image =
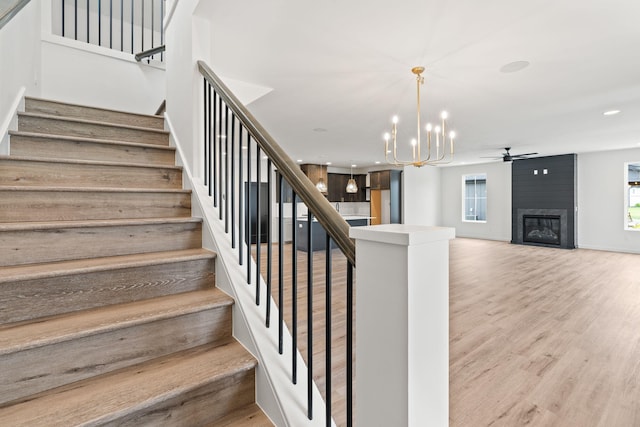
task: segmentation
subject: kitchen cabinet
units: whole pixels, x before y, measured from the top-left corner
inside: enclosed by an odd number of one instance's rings
[[[328,181],[327,170],[326,166],[321,165],[309,164],[303,164],[300,166],[303,172],[310,180],[315,186],[321,177],[327,185]]]
[[[402,198],[401,187],[402,171],[398,170],[387,170],[383,171],[370,172],[370,182],[371,186],[370,193],[370,207],[372,220],[371,225],[391,223],[401,223],[402,219],[402,210],[401,212]]]
[[[380,171],[370,172],[369,177],[370,175],[370,188],[373,190],[390,190],[392,172],[394,173],[399,171],[386,170]]]
[[[362,202],[366,201],[366,175],[353,175],[354,181],[355,179],[359,190],[357,193],[346,193],[346,187],[351,175],[349,174],[340,174],[332,173],[328,175],[328,200],[332,202]]]

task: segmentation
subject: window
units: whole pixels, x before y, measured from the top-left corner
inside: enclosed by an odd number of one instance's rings
[[[626,178],[626,210],[626,229],[633,230],[640,230],[640,163],[627,163]]]
[[[463,175],[463,221],[486,222],[487,193],[486,186],[486,174],[467,175]]]

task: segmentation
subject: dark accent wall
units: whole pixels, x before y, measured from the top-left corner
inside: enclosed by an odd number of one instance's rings
[[[519,160],[514,161],[512,167],[512,243],[522,243],[522,215],[528,213],[543,214],[545,210],[554,211],[554,215],[566,212],[563,219],[566,223],[564,229],[565,235],[562,240],[561,248],[575,248],[576,232],[575,210],[576,204],[576,167],[577,157],[575,153],[566,155],[543,157]]]

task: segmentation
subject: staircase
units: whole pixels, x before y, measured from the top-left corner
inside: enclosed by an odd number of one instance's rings
[[[11,156],[0,156],[0,426],[150,425],[157,426],[272,426],[255,403],[255,359],[232,336],[232,299],[215,288],[214,253],[202,248],[201,220],[191,217],[190,192],[182,189],[182,170],[175,165],[175,154],[161,118],[25,98],[25,112],[18,115],[18,131],[10,133]]]

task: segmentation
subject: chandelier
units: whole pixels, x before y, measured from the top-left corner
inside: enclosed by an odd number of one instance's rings
[[[423,158],[421,138],[420,93],[420,86],[425,83],[422,74],[426,68],[419,66],[411,69],[411,72],[416,75],[417,97],[417,137],[411,140],[412,154],[412,160],[405,161],[398,159],[397,152],[397,129],[398,117],[394,116],[392,120],[392,129],[391,134],[385,133],[384,137],[385,143],[385,160],[390,164],[397,166],[404,166],[411,165],[417,167],[421,167],[425,165],[434,165],[450,163],[453,159],[454,153],[454,144],[455,132],[451,131],[448,135],[448,141],[446,131],[448,114],[446,111],[442,111],[440,116],[441,120],[441,126],[432,127],[431,123],[427,123],[425,127],[427,139],[426,144],[426,157]],[[391,139],[393,145],[392,150],[388,147]],[[390,153],[393,153],[393,159],[388,158]]]

